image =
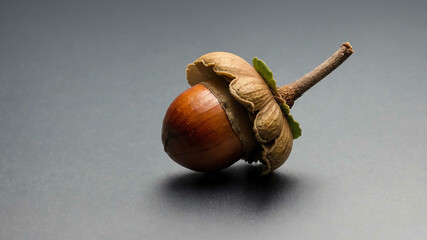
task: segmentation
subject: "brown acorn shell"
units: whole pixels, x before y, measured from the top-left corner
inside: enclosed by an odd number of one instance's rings
[[[253,124],[253,129],[256,140],[261,144],[261,161],[264,166],[263,174],[266,174],[280,167],[286,160],[291,152],[293,140],[292,133],[288,123],[273,95],[269,87],[264,80],[250,64],[239,56],[225,52],[214,52],[203,55],[194,62],[188,65],[186,70],[188,83],[192,86],[201,82],[207,81],[214,78],[220,77],[229,83],[229,92],[248,112],[256,115]],[[254,153],[245,153],[248,155]]]

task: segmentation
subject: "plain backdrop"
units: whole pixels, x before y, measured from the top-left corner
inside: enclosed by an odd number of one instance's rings
[[[1,0],[0,5],[0,239],[241,239],[427,239],[427,176],[426,172],[427,106],[427,1],[221,1],[23,1]],[[303,134],[295,143],[289,160],[271,176],[259,178],[259,167],[241,162],[215,175],[195,173],[176,164],[164,153],[160,137],[162,120],[168,106],[177,95],[189,87],[185,78],[185,66],[209,51],[229,51],[249,60],[256,56],[264,60],[272,70],[279,86],[294,81],[326,59],[346,40],[353,45],[355,52],[345,63],[295,103],[292,113],[302,126]]]

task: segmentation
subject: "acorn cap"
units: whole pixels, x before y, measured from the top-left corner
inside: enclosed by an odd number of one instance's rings
[[[225,52],[214,52],[203,55],[194,62],[188,65],[186,70],[188,83],[192,86],[220,77],[229,83],[228,88],[230,93],[247,111],[250,115],[254,115],[253,121],[252,134],[260,145],[260,154],[254,154],[247,151],[253,148],[246,134],[242,134],[239,128],[233,118],[241,119],[243,116],[232,116],[237,114],[241,115],[242,112],[236,111],[228,115],[232,126],[244,146],[247,156],[246,160],[250,162],[254,160],[260,160],[264,166],[263,174],[267,174],[281,166],[286,160],[291,152],[293,141],[293,135],[286,117],[282,111],[279,104],[285,101],[277,95],[273,95],[272,91],[264,79],[260,75],[255,68],[242,58],[236,55]],[[248,155],[257,156],[261,159],[250,159]]]

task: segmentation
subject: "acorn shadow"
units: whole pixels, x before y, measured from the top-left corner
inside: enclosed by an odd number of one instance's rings
[[[160,198],[165,201],[173,210],[186,212],[191,211],[202,213],[218,213],[223,212],[256,215],[268,214],[293,203],[299,195],[300,186],[300,182],[297,177],[283,174],[278,172],[274,172],[266,176],[260,176],[261,168],[250,165],[236,166],[220,172],[207,174],[192,172],[169,177],[164,180],[160,186]]]

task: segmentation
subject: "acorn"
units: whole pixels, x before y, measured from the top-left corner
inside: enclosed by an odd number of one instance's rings
[[[253,66],[240,57],[231,53],[221,52],[214,52],[203,55],[194,62],[188,65],[186,70],[188,83],[193,86],[180,94],[170,105],[163,120],[162,137],[165,152],[177,163],[192,170],[203,172],[214,172],[226,168],[242,158],[250,163],[259,161],[264,165],[263,174],[267,174],[281,166],[288,158],[292,149],[293,140],[299,137],[302,133],[299,123],[295,121],[289,110],[301,95],[335,69],[349,57],[354,51],[347,41],[330,57],[313,70],[294,82],[282,87],[277,87],[271,71],[263,61],[257,58],[253,58]]]

